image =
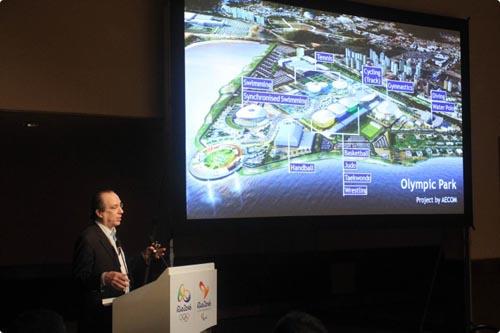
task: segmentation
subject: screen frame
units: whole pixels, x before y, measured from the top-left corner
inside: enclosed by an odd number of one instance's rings
[[[186,192],[185,135],[184,23],[184,0],[179,1],[168,1],[165,15],[169,30],[164,44],[168,52],[165,78],[168,82],[169,92],[170,97],[164,107],[167,113],[166,130],[170,138],[168,152],[169,160],[167,168],[169,173],[167,204],[172,209],[169,213],[171,228],[181,233],[185,232],[190,233],[201,228],[216,224],[220,226],[236,225],[236,230],[240,227],[258,225],[281,225],[286,221],[290,227],[300,228],[304,223],[314,225],[320,228],[341,227],[339,228],[386,227],[473,226],[471,148],[470,84],[469,65],[469,20],[457,18],[344,1],[329,1],[321,0],[310,2],[295,0],[272,0],[271,2],[315,10],[319,10],[420,26],[452,30],[460,33],[461,59],[463,160],[463,180],[464,212],[459,214],[388,214],[300,216],[228,218],[206,219],[187,219]]]

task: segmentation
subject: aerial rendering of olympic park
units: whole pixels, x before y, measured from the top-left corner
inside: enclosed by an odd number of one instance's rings
[[[460,40],[458,32],[380,21],[366,18],[315,11],[259,1],[185,1],[186,121],[186,169],[188,215],[194,218],[233,216],[235,204],[242,215],[281,215],[289,210],[290,198],[321,186],[321,196],[335,198],[341,201],[363,198],[367,203],[369,195],[391,191],[397,205],[420,210],[417,195],[422,189],[455,196],[449,207],[462,210],[462,106],[460,60]],[[307,214],[313,211],[327,215],[341,206],[312,198],[320,207],[302,207],[293,214]],[[284,196],[282,210],[276,202],[276,196]],[[271,198],[275,204],[270,210],[263,201]],[[268,199],[254,193],[270,193]],[[295,184],[291,189],[282,184]],[[378,213],[374,208],[367,213]]]

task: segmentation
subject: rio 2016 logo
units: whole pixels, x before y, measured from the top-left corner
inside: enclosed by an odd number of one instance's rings
[[[201,280],[199,283],[199,287],[204,299],[208,296],[209,291],[209,287],[205,285]]]
[[[181,284],[178,290],[178,298],[177,296],[178,302],[185,301],[183,302],[188,303],[191,299],[191,292],[187,289],[185,288],[183,284]]]

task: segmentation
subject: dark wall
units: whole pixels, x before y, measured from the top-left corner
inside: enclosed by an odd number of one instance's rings
[[[29,110],[33,111],[143,117],[156,117],[159,113],[162,100],[161,81],[163,75],[161,54],[163,13],[161,0],[144,1],[140,0],[123,1],[117,0],[98,1],[56,0],[33,1],[27,0],[10,0],[0,2],[0,44],[2,48],[0,55],[0,108],[11,110]]]
[[[89,222],[89,206],[91,194],[98,188],[111,188],[116,190],[125,204],[125,216],[122,236],[129,248],[137,250],[147,244],[153,218],[158,210],[158,199],[163,173],[162,134],[162,119],[130,119],[120,118],[3,112],[0,116],[0,144],[2,155],[0,174],[2,206],[2,231],[0,235],[0,266],[54,264],[67,264],[71,262],[72,248],[77,235]],[[27,127],[27,122],[37,123],[39,127]]]

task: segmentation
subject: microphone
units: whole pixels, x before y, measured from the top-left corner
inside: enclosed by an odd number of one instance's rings
[[[113,236],[114,241],[117,252],[119,264],[120,266],[120,271],[123,275],[123,269],[122,271],[123,267],[125,271],[124,275],[125,273],[129,278],[129,273],[128,268],[122,249],[121,243],[119,239],[117,237],[115,232]],[[130,292],[130,283],[129,286],[123,289],[123,293],[127,293]]]
[[[121,243],[119,239],[117,238],[116,237],[115,244],[118,250],[118,256],[120,256],[121,257],[124,264],[125,270],[127,275],[129,274],[128,269],[126,262],[126,261],[123,255]]]
[[[115,242],[115,244],[118,250],[118,255],[121,256],[122,252],[122,250],[121,243],[119,239],[116,239]]]
[[[169,255],[170,267],[174,267],[174,246],[173,241],[174,243],[173,235],[169,242]]]

